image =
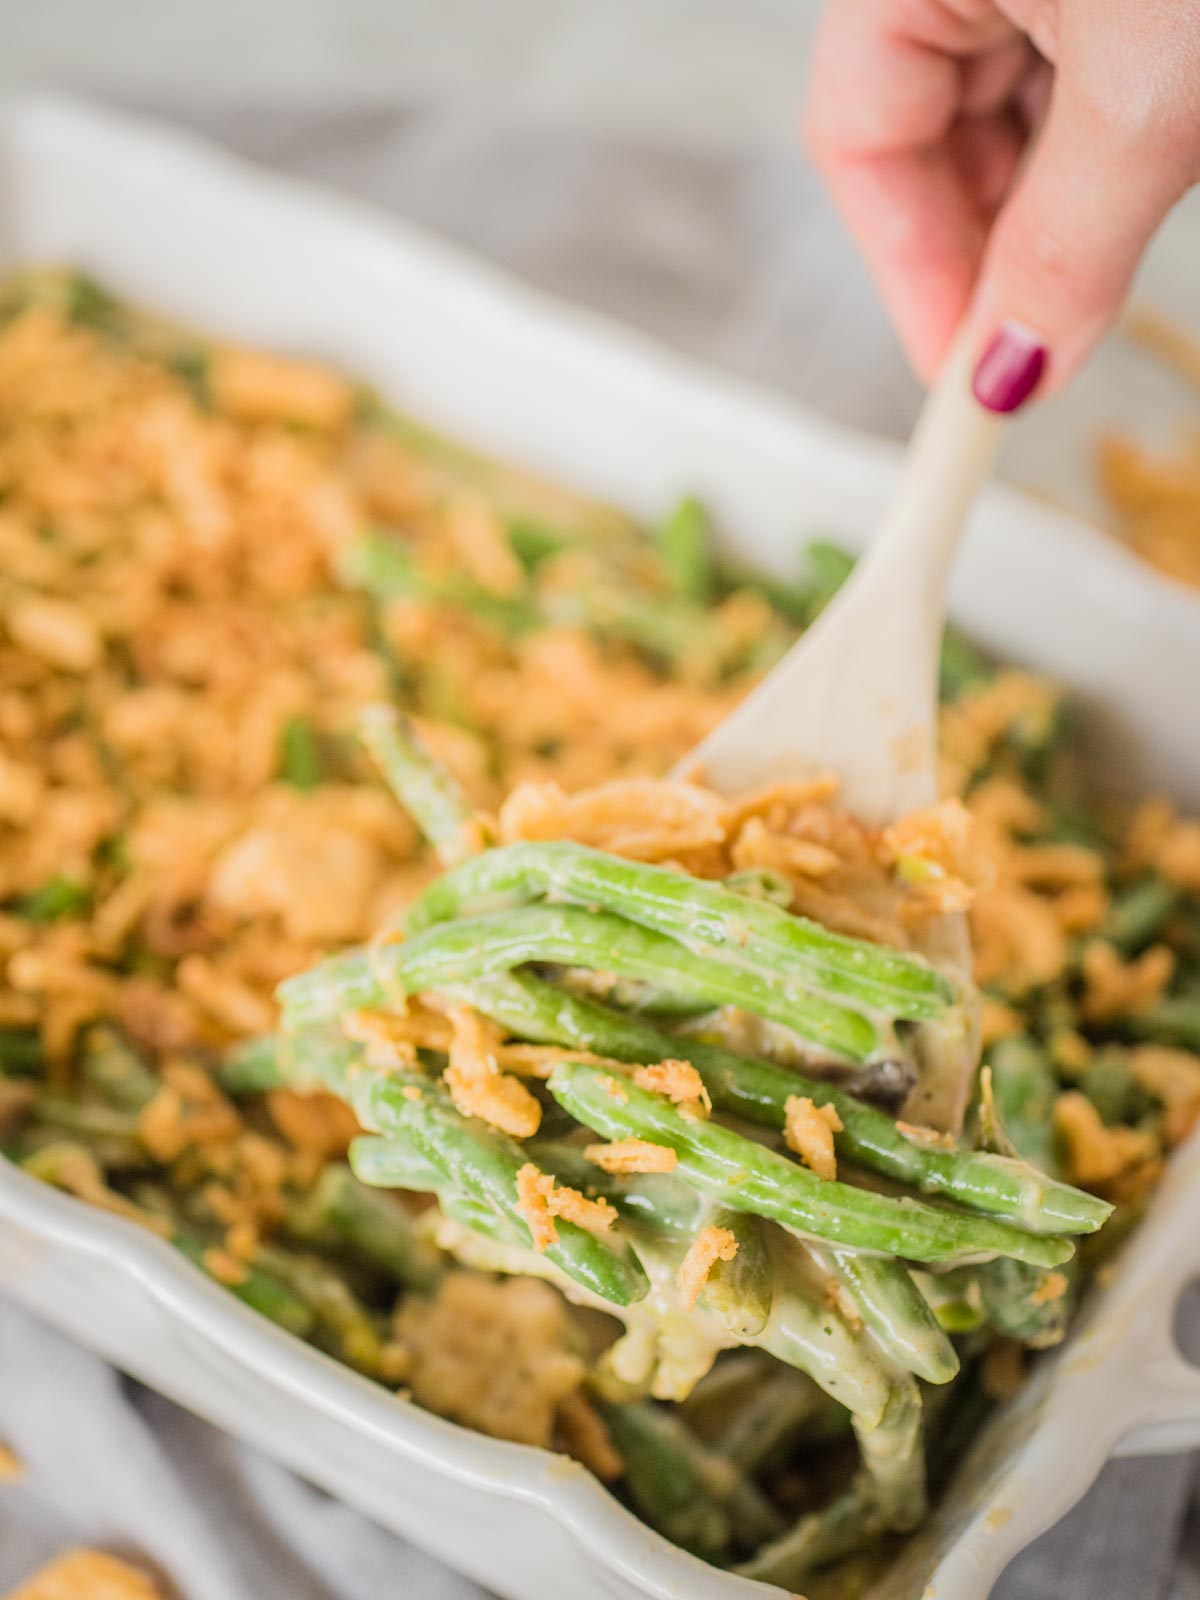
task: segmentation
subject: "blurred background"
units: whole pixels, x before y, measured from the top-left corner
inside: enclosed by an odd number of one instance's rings
[[[0,88],[59,87],[143,107],[195,125],[258,158],[366,195],[476,248],[558,293],[636,323],[684,349],[778,387],[831,416],[899,437],[910,423],[918,395],[861,269],[795,143],[795,127],[819,0],[388,0],[44,0],[0,0]],[[1074,392],[1017,432],[1005,463],[1010,476],[1098,518],[1093,467],[1096,438],[1118,427],[1163,439],[1175,435],[1195,399],[1183,383],[1127,340],[1111,341]],[[1200,195],[1173,217],[1144,271],[1139,297],[1184,322],[1200,327]]]
[[[484,254],[538,285],[639,327],[694,355],[784,392],[828,417],[902,439],[920,398],[864,272],[794,137],[819,0],[202,0],[0,0],[0,91],[56,89],[130,106],[192,127],[254,158],[357,194]],[[348,1550],[364,1594],[395,1593],[396,1543],[261,1460],[47,1334],[37,1349],[78,1399],[91,1454],[71,1436],[57,1481],[74,1527],[79,1501],[102,1490],[116,1507],[130,1486],[162,1478],[179,1497],[178,1524],[191,1540],[197,1510],[225,1533],[259,1594],[278,1581],[306,1600],[338,1593]],[[1113,336],[1071,393],[1017,425],[1004,463],[1009,476],[1100,521],[1114,521],[1095,489],[1097,441],[1116,430],[1172,450],[1200,415],[1195,386],[1124,333]],[[1062,1600],[1080,1550],[1103,1558],[1080,1569],[1080,1593],[1166,1595],[1172,1541],[1157,1538],[1153,1573],[1129,1512],[1132,1488],[1200,1545],[1200,1519],[1187,1473],[1160,1462],[1111,1466],[1087,1503],[1009,1574],[996,1600]],[[1153,249],[1138,289],[1138,300],[1200,333],[1200,192],[1178,209]],[[409,1552],[409,1592],[428,1600],[463,1600],[468,1587]],[[25,1387],[13,1330],[0,1331],[0,1394],[14,1407]],[[1200,553],[1200,472],[1190,480],[1194,549]],[[47,1550],[61,1542],[60,1521],[46,1515]],[[130,1472],[104,1471],[115,1449]]]

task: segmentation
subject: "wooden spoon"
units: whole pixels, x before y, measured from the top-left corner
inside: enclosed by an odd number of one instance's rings
[[[1004,419],[986,411],[970,394],[971,351],[960,334],[930,392],[910,443],[895,495],[867,552],[818,620],[750,696],[683,762],[683,770],[727,795],[821,770],[838,776],[840,801],[869,824],[883,824],[937,800],[937,672],[948,576],[967,512],[996,455]],[[977,1066],[978,1039],[971,1006],[970,1015],[960,1038],[937,1037],[947,1030],[923,1030],[921,1081],[904,1110],[910,1120],[957,1131]],[[936,919],[920,943],[923,952],[970,984],[970,947],[965,918],[961,913]]]

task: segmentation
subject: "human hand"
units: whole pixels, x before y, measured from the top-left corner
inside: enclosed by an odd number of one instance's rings
[[[962,318],[979,355],[974,392],[993,411],[1013,411],[1037,389],[1056,390],[1076,371],[1117,315],[1143,251],[1167,211],[1200,176],[1200,0],[830,0],[815,49],[805,126],[806,143],[866,257],[909,355],[924,378],[931,378]]]

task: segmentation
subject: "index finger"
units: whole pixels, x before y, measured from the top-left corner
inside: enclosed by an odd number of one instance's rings
[[[984,2],[974,14],[952,14],[932,0],[907,7],[903,32],[896,27],[896,7],[887,0],[834,0],[827,11],[816,41],[805,124],[806,143],[849,228],[866,257],[882,297],[916,368],[927,378],[936,368],[971,295],[986,239],[985,220],[968,189],[952,135],[963,104],[964,60],[1002,51],[1016,37],[1010,25]],[[1015,77],[1021,61],[1016,55],[1006,69]]]

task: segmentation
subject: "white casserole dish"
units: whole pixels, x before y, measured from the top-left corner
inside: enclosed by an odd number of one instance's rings
[[[885,498],[897,464],[894,448],[832,428],[783,403],[699,369],[641,339],[550,303],[368,209],[255,170],[174,132],[44,97],[0,105],[0,275],[24,263],[77,262],[130,298],[211,331],[331,359],[447,430],[651,515],[687,488],[711,503],[744,558],[783,569],[801,529],[832,529],[860,543]],[[405,1404],[253,1315],[158,1240],[0,1165],[0,1281],[6,1294],[184,1405],[275,1455],[315,1482],[513,1600],[650,1596],[726,1600],[769,1592],[704,1566],[643,1527],[577,1466],[558,1457],[476,1436]],[[1199,1270],[1200,1142],[1183,1149],[1112,1286],[1092,1300],[1084,1324],[984,1438],[950,1499],[890,1575],[875,1600],[934,1594],[941,1600],[979,1600],[1009,1558],[1077,1500],[1111,1452],[1163,1451],[1200,1445],[1200,1377],[1175,1351],[1171,1328],[1177,1292]],[[1013,492],[994,489],[979,509],[954,585],[953,612],[986,646],[1065,680],[1090,709],[1100,780],[1127,790],[1157,785],[1200,807],[1200,746],[1192,706],[1200,677],[1200,605],[1075,523]]]

